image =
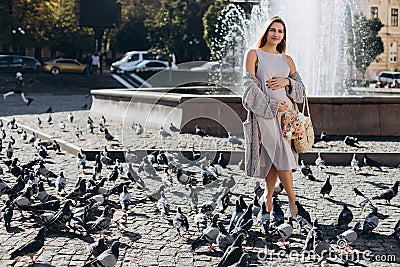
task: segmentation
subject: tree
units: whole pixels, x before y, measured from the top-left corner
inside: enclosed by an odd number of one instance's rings
[[[111,43],[113,52],[124,52],[135,50],[147,50],[151,47],[150,43],[147,39],[147,30],[144,24],[146,17],[146,13],[142,11],[147,8],[144,6],[151,5],[149,6],[155,5],[154,1],[136,0],[125,0],[121,2],[122,6],[121,11],[121,24],[118,29],[114,29],[110,32],[111,36]]]
[[[185,29],[187,17],[187,3],[179,0],[168,2],[162,2],[160,8],[156,9],[152,6],[147,6],[145,24],[148,31],[147,37],[151,44],[151,49],[154,50],[163,51],[176,54],[178,58],[183,55],[183,47],[187,42],[187,36],[185,32]]]
[[[210,5],[207,10],[203,17],[203,27],[204,31],[203,33],[203,37],[209,49],[212,50],[213,46],[213,41],[216,39],[221,38],[221,33],[218,32],[218,23],[221,23],[218,19],[221,14],[221,12],[229,3],[229,1],[225,0],[217,0],[214,4]]]
[[[57,5],[53,11],[53,15],[55,19],[52,31],[50,32],[51,40],[51,47],[53,51],[55,50],[60,51],[63,56],[67,57],[80,58],[83,52],[84,53],[93,51],[94,45],[94,38],[93,31],[89,28],[81,28],[77,27],[76,19],[74,13],[74,1],[62,1],[60,5]]]
[[[185,26],[187,38],[187,43],[185,47],[184,46],[185,52],[184,58],[181,58],[182,61],[207,60],[210,58],[210,51],[206,44],[205,40],[203,38],[203,25],[202,20],[205,13],[210,5],[215,0],[204,0],[200,1],[196,0],[187,0],[188,5],[187,12],[187,17],[189,18],[187,21],[187,25]]]
[[[384,48],[383,43],[381,39],[378,35],[378,33],[383,26],[384,26],[378,18],[368,19],[364,15],[360,14],[356,14],[354,17],[354,24],[350,26],[349,35],[349,51],[352,60],[355,66],[362,74],[364,80],[366,71],[369,66],[378,55],[384,52]]]
[[[41,54],[40,52],[41,48],[46,46],[62,52],[65,56],[76,57],[84,51],[91,50],[93,41],[92,34],[89,29],[81,29],[76,26],[74,7],[75,1],[50,0],[46,1],[40,0],[8,0],[6,1],[0,1],[0,41],[6,49],[10,46],[13,47],[13,51],[21,54],[25,54],[25,47],[36,47],[35,55],[40,59]]]

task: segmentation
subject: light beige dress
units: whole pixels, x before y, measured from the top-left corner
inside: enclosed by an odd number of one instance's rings
[[[277,117],[267,119],[263,117],[257,116],[257,120],[260,131],[260,150],[259,171],[255,176],[265,178],[273,164],[277,170],[289,170],[296,169],[298,156],[291,145],[292,141],[287,141],[283,136],[281,126],[281,118],[284,113],[278,113]],[[258,66],[256,76],[261,82],[263,92],[271,98],[279,100],[287,101],[289,110],[293,108],[292,102],[287,96],[285,87],[275,90],[269,89],[266,85],[266,81],[270,79],[274,76],[284,77],[288,77],[290,73],[290,68],[287,63],[285,54],[275,54],[260,50],[256,50],[258,58]]]

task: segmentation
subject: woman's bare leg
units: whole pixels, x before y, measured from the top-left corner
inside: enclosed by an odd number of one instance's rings
[[[269,212],[271,211],[273,206],[272,203],[272,198],[274,191],[275,185],[278,178],[278,172],[275,167],[275,166],[272,165],[265,179],[266,179],[266,203],[267,211]]]
[[[291,170],[284,170],[280,171],[277,171],[280,180],[285,190],[288,197],[290,211],[292,216],[296,216],[298,211],[296,204],[295,206],[296,197],[294,192],[293,179],[293,175]]]

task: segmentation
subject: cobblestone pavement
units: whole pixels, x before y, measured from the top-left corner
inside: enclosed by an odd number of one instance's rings
[[[104,133],[99,131],[99,122],[101,117],[97,114],[91,114],[89,110],[79,110],[77,111],[65,112],[42,113],[34,115],[27,114],[23,115],[7,116],[10,119],[14,117],[18,122],[45,133],[55,138],[59,138],[87,149],[101,149],[105,145],[111,145],[104,139]],[[167,125],[163,128],[172,134],[171,138],[161,138],[158,130],[152,129],[146,129],[142,135],[135,134],[131,124],[126,124],[119,121],[108,119],[105,113],[106,123],[106,127],[118,142],[112,142],[115,149],[167,149],[188,150],[192,149],[199,150],[227,150],[244,151],[243,145],[237,145],[233,146],[228,142],[228,138],[208,136],[204,138],[193,134],[179,134],[171,132]],[[317,142],[311,151],[330,152],[398,152],[400,145],[400,137],[361,137],[359,141],[358,147],[351,147],[343,143],[343,139],[337,137],[330,142]],[[89,133],[87,126],[87,121],[89,117],[94,121],[94,134]],[[75,134],[78,127],[84,133],[78,139]],[[65,131],[60,130],[59,125],[62,120],[65,124]],[[74,121],[70,124],[68,117],[70,113],[74,115]],[[47,123],[50,114],[53,122]],[[38,117],[41,121],[40,127],[37,122]],[[238,138],[244,143],[243,137]]]
[[[114,222],[106,233],[108,245],[117,239],[121,242],[120,253],[117,266],[216,266],[223,255],[220,249],[211,253],[205,245],[193,252],[190,243],[200,234],[194,224],[194,213],[191,213],[186,200],[188,189],[180,185],[174,176],[173,186],[166,189],[166,197],[170,200],[172,211],[170,217],[163,217],[151,202],[140,203],[136,202],[160,186],[163,170],[158,170],[158,176],[153,178],[141,176],[144,180],[145,188],[140,190],[134,183],[129,186],[129,190],[135,203],[128,212],[128,221],[121,233]],[[352,190],[354,186],[370,197],[377,195],[399,179],[400,169],[383,167],[383,171],[370,170],[363,168],[360,174],[355,175],[349,166],[330,166],[322,173],[317,170],[315,165],[311,167],[318,181],[311,181],[302,177],[299,171],[294,172],[295,191],[299,200],[310,213],[312,218],[317,218],[326,239],[331,240],[339,232],[334,228],[343,203],[348,203],[354,215],[354,219],[349,226],[353,226],[358,220],[362,224],[367,213],[362,212],[355,202],[355,195]],[[389,215],[387,219],[382,219],[371,235],[363,235],[353,244],[352,257],[333,243],[336,250],[351,260],[351,264],[366,266],[400,266],[400,241],[389,236],[400,217],[400,197],[396,196],[389,206],[381,200],[373,200],[380,214]],[[257,226],[253,226],[248,239],[243,244],[250,256],[250,266],[314,266],[312,259],[305,257],[300,253],[305,241],[305,236],[297,227],[289,241],[289,248],[284,248],[275,243],[266,250],[266,242]],[[46,233],[45,246],[36,255],[38,262],[32,266],[82,266],[89,257],[87,247],[99,238],[99,234],[84,236],[68,232]],[[1,224],[0,235],[0,266],[28,266],[28,257],[9,260],[9,253],[35,235],[39,227],[33,222],[29,212],[24,212],[25,218],[15,211],[9,233]],[[237,166],[230,166],[230,170],[220,169],[222,174],[220,178],[207,186],[198,185],[199,197],[199,205],[209,200],[225,178],[233,174],[237,184],[232,189],[231,201],[233,204],[239,194],[245,195],[246,204],[251,202],[255,180],[244,176]],[[67,178],[67,193],[72,191],[79,177],[91,179],[93,162],[89,162],[85,170],[78,170],[76,163],[76,156],[61,152],[49,151],[50,155],[45,164],[51,170],[57,174],[62,170]],[[4,128],[7,136],[3,142],[3,148],[10,141],[9,137],[13,136],[16,141],[14,156],[19,158],[22,163],[27,163],[37,151],[32,145],[22,142],[16,131]],[[100,134],[84,134],[83,140],[75,140],[72,124],[62,137],[67,140],[66,133],[71,134],[71,142],[86,148],[97,148],[107,144]],[[179,206],[189,219],[189,234],[180,239],[170,222]],[[56,109],[52,114],[55,124],[48,126],[46,121],[48,114],[40,114],[43,122],[42,131],[58,138],[51,128],[58,129],[56,121],[60,118],[65,118],[69,111],[65,110],[59,114]],[[138,143],[128,143],[133,146],[138,144],[158,147],[161,142],[157,132],[144,134]],[[2,150],[0,165],[5,172],[0,178],[10,184],[15,183],[15,178],[7,171],[5,149]],[[329,174],[333,188],[331,197],[322,198],[319,193],[320,189]],[[76,123],[82,123],[84,128],[89,111],[78,111],[71,109],[76,117]],[[190,135],[179,138],[186,140],[181,143],[182,148],[191,147],[200,141]],[[16,120],[34,126],[37,115],[16,116]],[[234,209],[231,204],[226,211],[220,215],[220,220],[227,224]],[[286,217],[289,213],[286,194],[279,196]],[[197,172],[197,180],[202,181],[198,166],[183,165],[189,170]],[[224,138],[219,141],[209,141],[227,149],[231,148]],[[119,139],[124,140],[120,126],[111,132]],[[45,187],[48,192],[61,198],[50,184],[45,183]],[[180,148],[175,138],[168,147]],[[102,176],[107,176],[111,172],[111,168],[102,170]],[[48,106],[43,104],[37,114],[44,112]],[[117,182],[126,181],[124,173]],[[114,184],[108,181],[105,187],[110,187]],[[134,170],[138,169],[138,163],[134,163]],[[92,117],[97,124],[99,118]],[[382,147],[386,147],[388,143],[383,142]],[[1,200],[5,201],[7,197],[3,195]],[[111,201],[119,201],[111,196]],[[389,142],[395,148],[395,142]],[[210,145],[204,142],[203,146]]]

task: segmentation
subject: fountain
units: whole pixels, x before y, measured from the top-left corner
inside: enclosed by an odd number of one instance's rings
[[[328,134],[337,135],[399,136],[400,122],[395,118],[400,111],[400,102],[398,97],[388,96],[375,97],[355,95],[343,95],[347,92],[345,82],[352,72],[347,63],[346,52],[347,40],[345,26],[351,19],[351,10],[357,7],[357,0],[342,0],[322,1],[316,0],[294,1],[289,0],[273,1],[262,0],[258,6],[254,6],[250,16],[246,17],[241,10],[233,5],[229,5],[221,17],[219,31],[224,32],[224,37],[214,44],[213,57],[218,60],[225,60],[237,67],[242,65],[243,54],[255,41],[267,19],[273,15],[280,15],[286,23],[288,30],[288,42],[287,53],[292,56],[307,88],[314,129],[317,135],[323,130]],[[225,136],[228,131],[238,135],[242,134],[242,124],[247,114],[241,104],[241,71],[227,73],[222,71],[211,74],[191,71],[191,67],[200,63],[194,62],[179,65],[177,70],[166,70],[158,73],[146,81],[146,88],[118,90],[92,90],[93,100],[91,112],[102,113],[106,110],[111,111],[109,115],[119,119],[129,126],[135,121],[157,130],[161,126],[168,126],[170,122],[181,128],[183,132],[193,132],[195,123],[201,125],[210,133]],[[181,84],[200,82],[207,86],[185,89],[185,93],[177,93]],[[219,94],[221,87],[225,87],[231,94]],[[194,91],[204,91],[204,94],[187,94]]]
[[[261,0],[259,4],[254,6],[249,16],[245,16],[243,11],[231,3],[222,14],[218,30],[226,35],[215,44],[213,54],[215,58],[221,60],[225,59],[229,61],[236,55],[243,55],[246,49],[251,48],[264,29],[264,26],[268,19],[274,15],[279,15],[285,22],[287,29],[287,54],[293,58],[307,88],[309,95],[321,96],[344,95],[345,81],[350,72],[346,56],[347,36],[347,24],[351,19],[353,10],[357,9],[358,5],[356,0],[349,1],[337,0],[327,1],[311,0],[299,1],[285,0],[279,1]],[[234,60],[241,65],[241,57],[239,62]]]

